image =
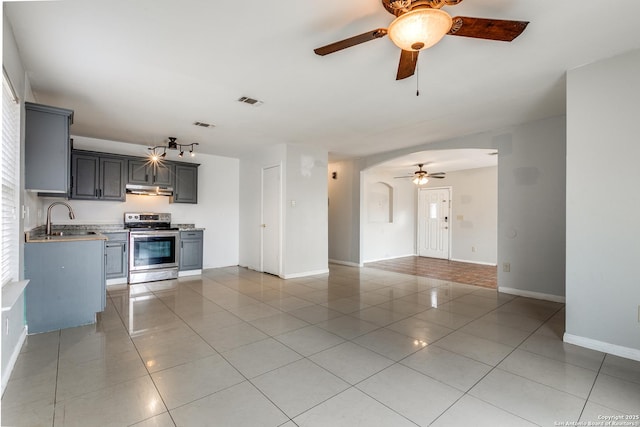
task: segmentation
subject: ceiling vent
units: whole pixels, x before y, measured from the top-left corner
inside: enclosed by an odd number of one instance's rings
[[[238,99],[239,102],[248,104],[254,106],[259,106],[263,104],[263,102],[253,98],[243,96]]]
[[[208,123],[197,121],[193,123],[196,127],[197,126],[205,128],[211,128],[215,127],[215,125]]]

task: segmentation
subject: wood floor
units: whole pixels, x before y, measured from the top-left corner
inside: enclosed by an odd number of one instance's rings
[[[396,259],[374,262],[365,264],[365,266],[378,269],[446,280],[459,283],[470,284],[494,289],[497,288],[497,266],[491,266],[423,257],[411,256]]]

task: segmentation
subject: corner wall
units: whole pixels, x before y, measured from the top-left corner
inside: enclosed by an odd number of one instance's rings
[[[640,212],[640,169],[637,162],[640,157],[638,102],[640,95],[640,49],[612,58],[603,60],[568,72],[567,114],[567,308],[565,341],[629,358],[640,360],[640,285],[637,266],[640,253],[640,228],[637,223]]]

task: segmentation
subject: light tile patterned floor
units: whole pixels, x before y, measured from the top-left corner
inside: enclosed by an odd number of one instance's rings
[[[29,336],[2,399],[2,425],[29,426],[358,426],[553,426],[555,422],[602,421],[599,416],[640,414],[640,363],[563,343],[564,309],[562,304],[510,296],[486,288],[368,268],[355,268],[332,265],[330,274],[286,281],[237,267],[208,270],[200,277],[143,284],[109,290],[108,307],[94,325]]]

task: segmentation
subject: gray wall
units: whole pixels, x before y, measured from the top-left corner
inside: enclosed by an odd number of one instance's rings
[[[388,152],[358,160],[342,169],[351,170],[351,177],[345,177],[340,188],[335,188],[339,182],[330,187],[330,197],[338,196],[353,207],[360,196],[360,171],[385,161],[414,152],[428,150],[466,148],[495,148],[499,150],[498,171],[498,284],[501,290],[527,295],[563,300],[565,293],[565,194],[566,117],[560,116],[508,128]],[[344,246],[351,247],[356,239],[352,236],[360,230],[359,215],[357,221],[352,220],[354,215],[345,215],[331,210],[330,227],[339,227],[345,232],[338,234],[331,230],[330,254],[332,259],[354,263],[361,263],[360,252],[354,250],[339,252],[337,248]],[[500,267],[506,262],[510,263],[511,273],[503,273]],[[339,254],[346,258],[336,258]]]
[[[575,342],[595,348],[609,344],[635,350],[635,358],[640,360],[640,281],[637,268],[640,252],[640,227],[637,222],[640,211],[640,168],[638,164],[640,157],[640,125],[638,101],[640,97],[640,49],[629,53],[572,70],[568,73],[567,102],[567,304],[566,333],[573,336]],[[603,348],[610,352],[617,352],[609,348]]]

